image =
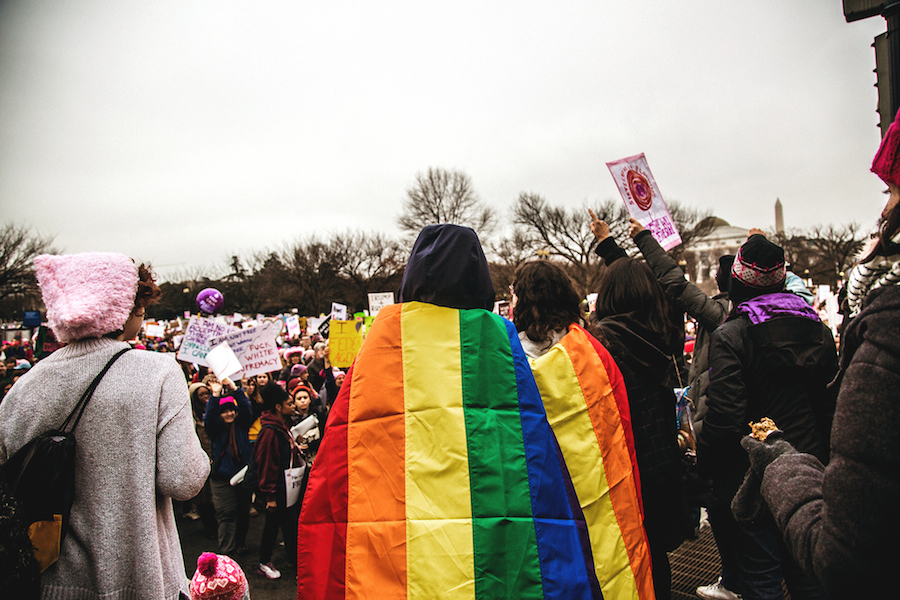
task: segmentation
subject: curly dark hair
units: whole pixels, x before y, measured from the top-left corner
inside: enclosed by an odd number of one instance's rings
[[[582,316],[581,309],[581,300],[566,272],[558,265],[546,260],[525,262],[516,269],[513,289],[516,296],[516,301],[513,311],[513,321],[518,331],[524,331],[529,339],[536,341],[546,341],[553,330],[567,329],[570,324],[579,322]]]
[[[138,268],[138,280],[133,312],[136,312],[140,307],[145,309],[158,301],[162,293],[160,289],[155,282],[153,274],[149,266],[142,263]]]

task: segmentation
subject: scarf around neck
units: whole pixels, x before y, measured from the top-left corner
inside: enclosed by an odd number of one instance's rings
[[[888,256],[877,255],[867,262],[858,264],[852,269],[847,286],[847,300],[851,318],[857,316],[862,309],[865,300],[871,291],[880,287],[898,285],[900,281],[900,253]],[[900,232],[891,239],[895,243],[900,243]]]

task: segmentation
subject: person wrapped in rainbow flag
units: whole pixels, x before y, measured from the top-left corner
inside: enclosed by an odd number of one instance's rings
[[[309,480],[298,530],[298,597],[306,600],[356,598],[603,598],[587,533],[588,529],[513,323],[490,312],[495,294],[486,259],[474,230],[452,225],[426,226],[416,241],[401,284],[400,302],[380,310],[336,401]],[[626,597],[650,598],[636,593]]]

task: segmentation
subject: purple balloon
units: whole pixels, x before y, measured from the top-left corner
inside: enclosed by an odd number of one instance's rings
[[[196,299],[197,304],[201,311],[206,313],[213,314],[221,310],[224,303],[224,298],[221,292],[213,288],[206,288],[199,292]]]

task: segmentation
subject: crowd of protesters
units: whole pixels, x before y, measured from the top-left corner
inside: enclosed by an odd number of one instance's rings
[[[812,296],[788,271],[783,250],[755,228],[735,255],[721,257],[716,278],[719,294],[709,297],[692,283],[648,231],[632,218],[630,235],[640,255],[630,258],[602,219],[586,214],[607,270],[590,311],[562,268],[547,260],[527,262],[516,269],[509,314],[537,379],[553,363],[539,359],[561,345],[596,352],[606,387],[617,388],[607,399],[631,446],[634,488],[652,569],[653,598],[671,598],[671,575],[667,554],[695,534],[704,508],[722,560],[720,579],[696,589],[698,597],[715,600],[783,598],[782,581],[795,599],[891,596],[900,522],[896,508],[900,495],[900,318],[900,121],[893,122],[871,168],[888,186],[889,197],[876,234],[845,285],[840,347],[811,304]],[[347,409],[357,377],[379,377],[370,360],[356,377],[330,365],[328,342],[314,332],[283,343],[281,369],[232,381],[161,355],[175,350],[172,340],[139,339],[144,313],[160,294],[150,270],[117,253],[41,256],[34,260],[51,330],[62,347],[38,360],[27,339],[4,343],[0,372],[0,464],[37,434],[57,427],[81,389],[122,349],[155,350],[126,352],[104,377],[78,430],[75,501],[57,559],[38,578],[34,564],[5,545],[1,553],[4,587],[30,597],[45,598],[200,598],[219,581],[238,597],[249,597],[247,580],[232,559],[247,552],[249,518],[266,515],[259,545],[258,574],[274,580],[297,568],[298,523],[311,522],[300,511],[314,461],[346,435]],[[416,272],[405,277],[400,299],[462,310],[483,310],[492,302],[490,277],[474,232],[453,226],[439,226],[417,242]],[[219,554],[201,556],[193,583],[188,584],[174,520],[176,513],[200,520]],[[676,438],[676,390],[684,390],[693,410],[692,433],[685,449]],[[0,479],[0,535],[21,524]],[[766,439],[751,436],[748,424],[769,417],[778,427]],[[474,262],[454,262],[451,245],[462,243]],[[278,569],[273,558],[279,530],[284,540],[285,562]],[[692,352],[685,354],[685,322],[690,322]],[[561,401],[542,388],[544,404]],[[547,453],[560,451],[547,439]]]

